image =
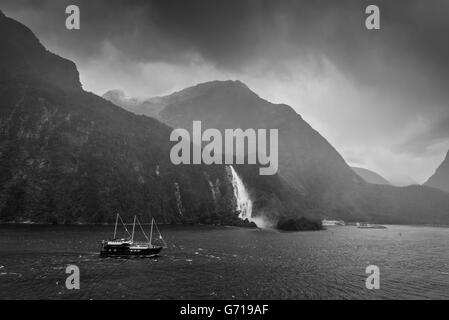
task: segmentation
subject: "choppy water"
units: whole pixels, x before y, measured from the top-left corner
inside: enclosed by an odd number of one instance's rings
[[[2,225],[0,229],[0,299],[205,299],[386,299],[413,299],[424,298],[449,299],[449,228],[390,226],[386,229],[358,229],[354,227],[334,227],[322,232],[281,233],[273,231],[220,227],[161,227],[162,232],[169,245],[158,259],[126,259],[99,258],[97,242],[111,235],[113,227],[95,226],[20,226]],[[68,264],[76,264],[81,270],[81,289],[69,291],[65,287],[65,269]],[[373,263],[380,268],[380,290],[367,290],[365,286],[365,268]]]

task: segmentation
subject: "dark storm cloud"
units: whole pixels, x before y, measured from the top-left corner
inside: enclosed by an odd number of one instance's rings
[[[0,7],[6,11],[17,14],[40,35],[47,39],[52,39],[63,52],[71,52],[78,61],[100,55],[104,44],[110,44],[127,62],[165,62],[173,64],[189,64],[195,54],[222,70],[239,70],[257,61],[262,61],[280,75],[288,74],[289,70],[283,65],[283,61],[296,60],[315,66],[318,73],[323,59],[327,59],[342,73],[356,84],[360,90],[371,90],[380,97],[389,97],[398,103],[391,103],[388,107],[398,126],[410,119],[423,117],[427,118],[429,128],[424,133],[395,145],[398,150],[418,152],[423,151],[430,142],[449,137],[449,74],[449,42],[447,38],[449,31],[449,0],[330,1],[236,0],[200,0],[122,1],[116,0],[40,1],[0,0]],[[78,4],[81,9],[81,30],[77,32],[67,32],[64,27],[64,9],[69,4]],[[381,11],[381,31],[369,31],[364,28],[365,9],[368,4],[377,4]],[[367,103],[365,108],[379,108],[380,113],[385,106]]]
[[[446,86],[441,89],[441,84],[447,81],[449,42],[446,38],[449,31],[449,2],[444,0],[422,1],[418,0],[390,1],[322,1],[202,0],[179,1],[175,0],[145,1],[96,0],[84,1],[0,0],[1,5],[6,9],[38,14],[42,21],[39,27],[41,32],[55,34],[61,38],[61,45],[67,45],[78,54],[93,55],[103,41],[109,41],[129,58],[141,61],[167,60],[173,62],[182,58],[184,52],[191,50],[224,68],[237,68],[257,58],[276,60],[288,58],[300,54],[312,56],[318,53],[325,56],[351,74],[368,83],[386,78],[407,91],[409,81],[414,86],[422,86],[424,82],[439,81],[433,84],[435,93],[445,93]],[[69,4],[77,4],[81,7],[82,25],[80,32],[68,36],[63,26],[64,8]],[[381,8],[381,32],[367,31],[364,27],[364,8],[373,2]],[[423,79],[405,81],[402,74],[417,76],[406,69],[421,70]]]
[[[79,4],[82,14],[82,28],[76,37],[70,36],[68,41],[78,41],[79,50],[89,54],[104,40],[110,41],[127,54],[140,59],[161,59],[177,54],[166,49],[190,50],[194,49],[206,57],[226,67],[235,67],[264,54],[275,52],[274,43],[282,46],[287,43],[309,53],[323,53],[336,60],[361,71],[368,70],[373,60],[386,57],[390,54],[398,61],[412,57],[418,61],[422,58],[435,64],[448,63],[446,58],[449,52],[449,45],[445,38],[449,29],[447,18],[449,11],[449,3],[444,0],[421,1],[417,0],[391,1],[354,1],[242,0],[191,0],[187,1],[171,0],[150,1],[146,0],[93,0],[88,1],[46,0],[0,0],[1,6],[9,9],[38,14],[42,20],[42,31],[68,36],[61,22],[65,19],[64,8],[69,4]],[[363,28],[365,7],[373,2],[381,8],[382,28],[381,32],[369,32]],[[280,58],[288,56],[289,52],[281,52]],[[290,54],[297,54],[294,49]],[[370,72],[368,76],[376,73]]]

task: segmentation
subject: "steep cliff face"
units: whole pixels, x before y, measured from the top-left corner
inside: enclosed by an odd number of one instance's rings
[[[202,221],[219,223],[236,221],[232,206],[232,193],[223,167],[173,167],[169,159],[170,144],[169,140],[170,128],[153,119],[136,116],[94,95],[82,91],[76,68],[74,64],[47,51],[29,29],[17,22],[4,16],[0,17],[0,221],[31,221],[66,223],[73,222],[108,222],[117,210],[125,216],[136,214],[146,217],[150,214],[165,222],[189,222]],[[220,182],[223,201],[222,207],[228,204],[229,210],[221,210],[217,216],[217,205],[212,196],[205,174]]]
[[[187,222],[200,212],[213,211],[213,202],[206,180],[201,178],[203,170],[198,167],[172,167],[167,156],[169,152],[169,128],[153,120],[142,117],[136,117],[92,95],[30,88],[2,87],[0,91],[1,114],[0,135],[1,192],[0,203],[0,220],[27,220],[53,222],[101,222],[109,219],[117,209],[125,215],[152,213],[164,222]],[[225,181],[224,174],[205,168],[210,176]],[[179,192],[183,203],[183,211],[178,210]]]
[[[16,21],[0,14],[0,84],[6,84],[19,83],[23,86],[28,85],[35,87],[54,87],[66,90],[77,91],[81,90],[81,86],[78,72],[74,63],[58,56],[46,50],[32,32],[28,28]]]

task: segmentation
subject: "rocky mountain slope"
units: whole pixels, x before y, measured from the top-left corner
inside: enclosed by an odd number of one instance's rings
[[[297,114],[291,107],[281,104],[273,104],[261,98],[240,81],[212,81],[185,89],[167,96],[152,98],[139,103],[130,103],[111,99],[112,102],[127,108],[133,112],[154,117],[173,127],[191,130],[193,120],[202,120],[202,128],[216,128],[220,130],[237,128],[272,129],[279,129],[279,176],[293,189],[297,196],[305,199],[305,216],[343,219],[351,221],[368,221],[384,223],[449,223],[449,197],[441,192],[424,187],[414,186],[401,188],[367,183],[349,167],[338,152],[316,131]]]
[[[423,184],[427,186],[440,189],[444,191],[449,192],[449,152],[448,152],[444,160],[433,175]]]
[[[321,203],[325,202],[329,203],[338,202],[341,196],[341,192],[354,184],[363,184],[364,182],[345,162],[338,152],[316,131],[308,124],[290,107],[286,105],[276,105],[262,99],[239,81],[214,81],[194,86],[168,96],[150,99],[139,105],[132,107],[131,111],[152,116],[175,128],[185,128],[191,130],[193,120],[202,120],[202,128],[216,128],[222,131],[227,128],[242,128],[279,129],[279,175],[289,183],[300,194],[312,198]],[[112,100],[115,104],[121,102]]]

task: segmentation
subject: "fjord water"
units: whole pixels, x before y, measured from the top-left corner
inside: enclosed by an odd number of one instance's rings
[[[235,299],[437,299],[449,299],[449,228],[390,226],[386,229],[359,229],[355,227],[331,227],[324,231],[287,233],[274,231],[227,227],[193,226],[162,226],[161,230],[169,245],[158,259],[119,259],[99,257],[98,241],[110,237],[113,226],[66,226],[0,225],[0,299]],[[80,269],[81,289],[69,291],[65,287],[65,267],[70,264],[76,264]],[[365,268],[372,263],[380,268],[380,290],[368,290],[365,286]]]

